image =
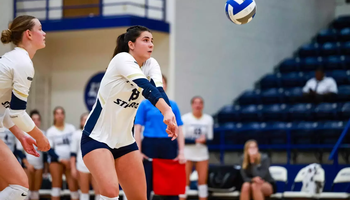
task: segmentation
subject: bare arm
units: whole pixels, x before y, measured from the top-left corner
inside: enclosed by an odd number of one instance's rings
[[[141,135],[142,125],[136,124],[134,126],[134,136],[137,144],[140,151],[141,153],[141,147],[142,149],[141,142]]]

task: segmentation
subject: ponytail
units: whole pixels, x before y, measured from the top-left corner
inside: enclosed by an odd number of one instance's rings
[[[117,39],[116,44],[117,44],[113,54],[113,57],[119,53],[124,52],[129,52],[129,49],[128,42],[125,41],[125,37],[126,33],[122,33],[124,34],[119,35]]]

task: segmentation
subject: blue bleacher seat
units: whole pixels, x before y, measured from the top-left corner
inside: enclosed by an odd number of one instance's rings
[[[239,132],[236,136],[235,140],[240,144],[244,144],[247,140],[253,139],[257,140],[259,144],[266,144],[267,141],[264,139],[263,134],[259,134],[262,132],[262,124],[259,122],[249,122],[247,123],[240,123],[236,124],[236,131]]]
[[[322,128],[318,133],[320,134],[322,142],[322,144],[335,144],[340,136],[345,125],[346,124],[342,121],[325,121],[327,122],[319,123],[321,128]]]
[[[343,86],[339,86],[338,89],[337,100],[342,102],[349,101],[350,101],[350,87],[349,85],[345,85]]]
[[[267,104],[277,103],[281,103],[283,100],[283,89],[274,88],[270,88],[270,89],[265,90],[261,92],[261,99],[262,103]]]
[[[317,105],[314,110],[314,115],[316,119],[321,120],[325,120],[336,119],[338,118],[337,114],[338,104],[336,103],[322,103],[318,105]]]
[[[323,59],[323,66],[325,70],[335,70],[344,69],[345,67],[343,63],[344,58],[345,60],[344,56],[330,56]]]
[[[319,57],[309,57],[302,59],[300,62],[300,69],[303,71],[313,71],[322,66],[322,59]]]
[[[294,58],[288,58],[290,59],[285,59],[279,66],[279,71],[282,73],[297,71],[299,68],[299,60]]]
[[[282,88],[283,87],[299,87],[304,85],[305,83],[304,79],[303,78],[302,73],[298,72],[292,72],[290,73],[282,74],[280,80]]]
[[[265,128],[264,133],[269,139],[269,144],[286,144],[287,142],[287,137],[286,130],[290,128],[290,123],[284,122],[267,122]]]
[[[287,114],[286,110],[287,106],[284,104],[274,104],[272,105],[264,105],[262,109],[262,117],[264,121],[283,121],[287,120]]]
[[[299,103],[301,104],[296,104],[289,107],[289,119],[292,121],[298,121],[309,120],[313,120],[313,114],[312,110],[313,108],[312,104],[308,104]]]
[[[339,53],[339,48],[337,43],[326,43],[321,46],[321,55],[324,56],[338,55],[340,52]]]
[[[319,127],[318,123],[316,122],[309,122],[304,121],[300,122],[297,122],[292,124],[293,131],[292,129],[291,134],[291,142],[294,144],[316,144],[321,142],[320,137],[317,137],[317,132],[315,129]]]
[[[241,105],[243,105],[258,104],[260,101],[260,91],[258,90],[248,90],[242,93],[236,101],[238,103]]]
[[[340,113],[341,119],[345,120],[349,120],[350,118],[350,102],[348,102],[344,104],[340,109]]]
[[[260,88],[263,89],[278,87],[279,83],[279,77],[275,74],[268,74],[264,76],[260,81]]]
[[[261,117],[261,106],[257,105],[249,105],[241,108],[240,117],[242,121],[260,121]]]
[[[302,87],[295,87],[297,88],[293,88],[285,89],[284,92],[284,98],[286,103],[293,103],[302,102],[303,100],[303,94]]]
[[[320,31],[317,36],[317,38],[316,38],[318,43],[320,43],[333,42],[337,40],[337,31],[334,29],[326,29],[321,31]]]
[[[316,43],[310,43],[312,44],[307,44],[302,46],[299,50],[299,53],[298,53],[300,57],[309,57],[318,56],[319,54],[319,45]]]
[[[350,41],[350,26],[349,28],[345,28],[340,31],[339,35],[340,41],[347,42],[345,41]]]
[[[219,111],[219,112],[217,116],[218,120],[218,123],[221,124],[229,122],[239,121],[239,118],[240,106],[228,105],[224,107]]]
[[[327,72],[326,75],[330,77],[333,77],[335,80],[338,86],[339,85],[350,84],[350,71],[348,70],[332,70],[334,71]]]
[[[339,30],[340,29],[347,28],[345,27],[350,27],[350,16],[341,16],[339,17],[335,20],[332,22],[332,27]]]
[[[344,55],[350,55],[350,42],[347,42],[343,44],[342,47],[341,53]]]

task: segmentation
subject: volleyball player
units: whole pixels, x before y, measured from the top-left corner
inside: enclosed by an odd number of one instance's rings
[[[88,200],[90,199],[89,194],[90,187],[90,183],[92,184],[95,194],[95,200],[99,200],[99,193],[96,182],[95,181],[90,172],[83,161],[81,150],[80,146],[83,128],[89,113],[85,113],[81,115],[80,120],[80,129],[75,131],[73,134],[72,138],[71,147],[71,173],[74,178],[78,180],[80,188],[81,193],[80,194],[80,200]]]
[[[142,99],[141,94],[160,110],[164,117],[164,123],[168,125],[166,131],[171,138],[176,139],[177,135],[177,127],[176,120],[168,99],[162,87],[162,77],[160,67],[155,59],[150,57],[153,50],[153,38],[149,29],[142,26],[134,26],[127,29],[127,32],[119,36],[117,40],[117,46],[104,76],[101,82],[96,101],[84,127],[81,146],[84,162],[96,180],[101,194],[100,199],[105,200],[117,200],[119,197],[119,182],[129,200],[146,200],[146,184],[142,161],[134,138],[132,134],[132,130],[134,119],[138,106]]]
[[[213,140],[213,118],[209,115],[203,113],[204,101],[200,96],[196,96],[191,99],[192,112],[186,114],[182,116],[183,124],[184,122],[183,131],[185,139],[185,146],[184,151],[185,157],[187,161],[186,166],[187,183],[186,190],[187,191],[189,190],[190,178],[191,173],[194,165],[198,173],[198,195],[200,200],[206,200],[208,196],[207,178],[208,172],[208,165],[209,155],[208,148],[206,144],[207,140]],[[179,196],[183,200],[187,198],[186,194]]]
[[[25,111],[30,86],[34,76],[34,68],[31,60],[34,56],[36,51],[45,47],[45,33],[42,29],[40,21],[34,17],[25,15],[15,18],[7,30],[2,31],[1,38],[1,42],[5,44],[12,42],[17,48],[3,55],[0,59],[0,129],[3,126],[9,129],[18,139],[21,143],[25,151],[36,156],[40,156],[34,149],[33,144],[38,146],[38,150],[45,151],[49,150],[50,146],[48,141],[41,131],[35,125],[29,116]],[[28,178],[23,169],[4,142],[0,141],[0,163],[6,163],[6,165],[0,165],[0,176],[3,181],[7,183],[7,187],[0,193],[0,200],[22,200],[26,198],[28,190]],[[26,132],[33,137],[35,141],[27,135],[22,131]]]
[[[75,200],[79,199],[78,185],[75,179],[71,176],[70,163],[70,144],[72,136],[75,131],[75,127],[71,124],[65,123],[65,110],[59,106],[54,109],[54,125],[50,127],[47,131],[47,136],[50,142],[51,148],[48,152],[49,156],[49,166],[52,179],[51,200],[59,200],[61,195],[62,175],[64,174],[66,178],[70,192],[71,199]]]

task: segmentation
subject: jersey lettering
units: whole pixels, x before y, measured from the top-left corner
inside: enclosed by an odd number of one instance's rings
[[[140,94],[140,93],[137,89],[133,89],[132,92],[133,92],[129,99],[129,101],[132,101],[138,99],[138,98]]]

